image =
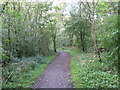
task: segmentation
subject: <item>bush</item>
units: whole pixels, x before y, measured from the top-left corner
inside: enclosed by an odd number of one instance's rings
[[[42,56],[39,55],[35,57],[31,57],[25,58],[27,57],[18,58],[14,58],[13,62],[12,62],[8,65],[3,67],[2,74],[3,83],[3,87],[9,87],[7,86],[12,87],[10,86],[17,82],[19,82],[21,78],[20,79],[21,75],[25,76],[29,76],[29,73],[28,75],[26,74],[38,67],[38,65],[42,64],[46,62],[46,58]],[[25,74],[27,75],[24,75]]]
[[[109,67],[109,63],[106,59],[105,56],[103,56],[101,57],[103,61],[103,63],[99,63],[99,59],[93,54],[89,53],[85,54],[87,53],[79,53],[75,51],[69,51],[72,55],[71,69],[72,78],[73,82],[73,86],[76,88],[118,88],[118,74],[116,70],[117,69],[112,66],[113,67]]]

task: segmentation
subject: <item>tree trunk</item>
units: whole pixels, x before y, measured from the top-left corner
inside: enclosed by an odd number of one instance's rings
[[[83,52],[85,52],[83,42],[83,38],[82,34],[83,36],[82,31],[81,29],[80,32],[81,35],[80,36],[81,44]]]
[[[8,64],[11,60],[11,44],[10,31],[10,18],[9,16],[8,23],[8,34],[7,32],[8,36],[8,57],[9,57],[7,61]]]
[[[87,4],[89,8],[89,13],[90,23],[91,31],[91,35],[93,40],[94,46],[94,53],[97,52],[99,58],[99,62],[103,62],[102,61],[100,57],[100,53],[98,49],[96,37],[96,34],[94,28],[94,6],[95,8],[94,2],[95,4],[94,0],[93,1],[91,4],[91,7],[90,5],[87,1]]]
[[[57,52],[56,47],[56,37],[53,36],[53,42],[54,48],[54,52]]]
[[[69,39],[70,37],[70,46],[73,46],[73,34],[70,34]]]

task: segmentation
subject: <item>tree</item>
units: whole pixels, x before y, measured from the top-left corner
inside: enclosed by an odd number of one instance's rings
[[[25,57],[34,56],[39,55],[37,54],[45,55],[49,52],[50,40],[49,36],[50,36],[49,30],[47,30],[47,26],[49,15],[49,13],[47,13],[51,10],[52,6],[52,3],[50,2],[31,3],[13,2],[9,2],[7,5],[5,4],[6,9],[5,7],[4,14],[2,11],[3,24],[2,28],[3,30],[2,35],[3,35],[2,39],[3,47],[2,47],[4,51],[3,54],[3,64],[11,62],[13,59],[17,57],[18,58],[25,56]]]
[[[80,2],[81,3],[77,6],[80,7],[76,9],[75,7],[74,9],[70,11],[70,18],[66,23],[66,33],[69,33],[67,34],[71,36],[72,34],[72,36],[75,35],[76,37],[76,43],[78,47],[79,48],[83,48],[81,49],[85,52],[87,52],[87,42],[86,44],[87,38],[85,38],[89,35],[87,34],[89,31],[89,26],[88,19],[84,18],[82,12],[81,14],[82,8],[81,7],[82,3]]]

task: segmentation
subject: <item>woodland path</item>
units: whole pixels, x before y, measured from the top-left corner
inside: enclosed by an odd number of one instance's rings
[[[71,59],[71,55],[67,52],[63,51],[59,51],[59,53],[55,59],[49,64],[47,68],[43,73],[35,82],[36,83],[32,85],[32,88],[72,88],[72,85],[70,71],[70,65],[69,67]]]

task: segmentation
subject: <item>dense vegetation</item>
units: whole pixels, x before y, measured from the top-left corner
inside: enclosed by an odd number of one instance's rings
[[[118,82],[119,78],[118,76],[118,72],[117,72],[115,67],[110,68],[107,60],[106,62],[106,57],[105,59],[104,54],[105,54],[107,53],[103,53],[101,58],[102,58],[103,61],[104,59],[104,63],[100,64],[99,61],[99,60],[96,56],[96,55],[92,53],[86,53],[77,51],[79,50],[73,49],[75,50],[65,50],[71,53],[70,54],[74,57],[72,57],[71,68],[72,79],[74,88],[118,88]]]
[[[71,72],[72,76],[73,84],[75,88],[90,88],[103,87],[118,88],[118,59],[119,47],[118,30],[119,24],[118,15],[119,17],[118,3],[114,2],[82,2],[80,1],[74,4],[74,2],[71,6],[69,13],[65,14],[65,9],[67,6],[67,4],[63,3],[56,5],[52,2],[47,2],[25,2],[24,3],[20,2],[6,2],[1,5],[0,15],[0,19],[2,22],[0,28],[2,32],[0,30],[0,36],[2,36],[2,39],[0,43],[0,55],[2,58],[1,64],[3,68],[2,73],[3,87],[29,87],[33,82],[44,70],[53,58],[55,57],[57,50],[64,50],[70,52],[73,57],[71,64]],[[67,50],[66,49],[71,49]]]
[[[118,56],[119,50],[118,52],[119,47],[118,30],[118,9],[117,7],[118,3],[104,2],[97,3],[91,2],[93,3],[83,2],[79,2],[77,5],[73,6],[72,10],[70,12],[70,17],[68,21],[67,19],[66,26],[65,33],[71,37],[69,40],[76,43],[73,45],[75,45],[77,49],[69,51],[72,54],[73,58],[71,64],[71,70],[74,88],[98,88],[102,87],[107,88],[118,88]]]
[[[30,3],[8,2],[7,2],[3,4],[2,18],[3,23],[2,28],[2,64],[3,68],[2,72],[3,78],[3,87],[19,87],[17,86],[24,87],[29,87],[29,86],[34,80],[36,78],[40,75],[45,68],[47,63],[48,64],[51,61],[49,57],[54,56],[56,51],[55,41],[57,32],[59,29],[60,24],[58,23],[56,24],[57,21],[61,18],[56,16],[58,15],[62,17],[60,13],[61,12],[61,8],[57,6],[52,7],[52,2]],[[51,10],[55,10],[55,12],[51,12]],[[50,48],[54,47],[54,48],[54,52],[53,49]],[[39,67],[41,67],[40,69],[39,71]],[[26,80],[23,79],[26,78]],[[32,79],[27,79],[30,78]],[[53,41],[53,45],[52,43]],[[16,83],[17,81],[17,85]]]

